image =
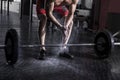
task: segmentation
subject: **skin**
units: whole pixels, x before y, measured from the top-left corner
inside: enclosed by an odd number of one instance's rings
[[[78,1],[79,0],[51,0],[48,5],[49,5],[49,9],[48,13],[49,17],[52,21],[53,23],[57,25],[57,27],[61,29],[63,32],[64,36],[63,40],[63,44],[66,45],[68,43],[71,33],[73,25],[73,21],[74,13],[75,12]],[[59,21],[58,21],[56,17],[55,18],[53,14],[54,6],[62,6],[60,5],[65,6],[63,5],[68,5],[69,6],[69,10],[68,8],[69,12],[68,16],[65,16],[65,22],[63,26]],[[66,48],[66,46],[63,47]]]
[[[39,17],[40,15],[39,27],[39,31],[38,29],[39,33],[38,31],[40,42],[41,45],[45,45],[45,39],[46,33],[45,29],[47,21],[47,18],[46,14],[38,14]],[[40,9],[41,9],[40,6],[41,3],[40,0],[37,0],[37,8]],[[41,47],[39,48],[45,50],[45,47]]]
[[[48,6],[49,5],[48,15],[51,21],[55,24],[56,24],[59,29],[61,29],[61,30],[63,33],[64,34],[63,39],[63,44],[67,44],[69,40],[71,33],[73,25],[73,18],[74,14],[78,1],[79,0],[49,0]],[[55,18],[53,14],[54,6],[60,6],[61,4],[62,6],[65,5],[69,5],[69,12],[68,16],[65,16],[65,22],[63,26],[61,23],[56,19],[58,18]],[[47,21],[47,17],[46,14],[40,14],[41,18],[40,16],[39,29],[39,33],[38,31],[41,45],[45,45],[45,39],[46,33],[45,29]],[[40,1],[41,0],[37,0],[37,8],[40,8],[40,3],[41,5]],[[46,50],[45,47],[40,47],[40,49]],[[66,47],[65,45],[64,47]]]
[[[46,28],[45,29],[47,21],[47,16],[46,15],[42,15],[41,17],[42,19],[39,23],[39,33],[38,31],[40,40],[41,45],[45,45],[45,42],[46,32],[45,30]],[[46,50],[45,47],[40,47],[40,49]]]

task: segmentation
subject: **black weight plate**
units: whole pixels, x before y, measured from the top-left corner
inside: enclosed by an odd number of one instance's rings
[[[16,63],[18,59],[18,35],[15,29],[11,29],[7,31],[5,39],[5,46],[6,44],[5,49],[6,60],[8,64],[12,64],[12,65]]]
[[[109,56],[111,53],[112,48],[113,50],[114,40],[110,32],[106,30],[103,31],[99,32],[98,33],[95,38],[94,42],[95,44],[94,48],[98,57],[101,58],[105,58],[109,57]]]

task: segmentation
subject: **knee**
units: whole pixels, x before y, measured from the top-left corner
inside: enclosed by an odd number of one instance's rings
[[[47,16],[43,14],[39,14],[41,15],[38,15],[39,20],[44,21],[46,20],[47,22]]]
[[[71,25],[73,25],[73,19],[71,22]]]
[[[73,25],[73,21],[71,21],[68,27],[69,28],[71,28]]]
[[[47,17],[48,16],[44,15],[44,18],[47,22]]]
[[[43,21],[47,21],[47,16],[46,15],[42,15],[42,19]]]

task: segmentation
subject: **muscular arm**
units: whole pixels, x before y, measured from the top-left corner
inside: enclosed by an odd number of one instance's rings
[[[69,25],[73,19],[75,10],[76,10],[76,5],[77,7],[78,0],[74,0],[74,3],[73,1],[69,8],[69,14],[68,15],[64,26],[68,28]]]
[[[53,14],[54,6],[54,2],[52,0],[49,4],[49,9],[48,13],[49,17],[52,21],[52,22],[56,24],[57,26],[62,27],[62,26],[54,16]]]

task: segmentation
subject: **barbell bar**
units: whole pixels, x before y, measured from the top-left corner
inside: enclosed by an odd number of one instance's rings
[[[22,45],[18,47],[22,48],[26,48],[24,47],[28,48],[29,46],[29,48],[36,47],[58,47],[67,46],[69,47],[74,46],[72,47],[76,46],[75,47],[79,46],[77,47],[82,46],[94,46],[96,44],[92,43],[82,43],[78,44],[68,44],[64,45],[60,44],[53,44],[39,45],[35,44],[37,45],[30,44],[32,45]],[[115,41],[114,46],[119,46],[120,44],[120,42],[116,42]],[[0,49],[4,49],[5,47],[5,45],[0,45]],[[99,45],[98,43],[97,45]]]
[[[65,46],[72,47],[70,46],[74,47],[75,45],[75,47],[79,46],[77,47],[82,46],[95,46],[95,44],[93,43],[82,43],[78,44],[68,44],[64,45],[60,44],[52,44],[40,45],[36,45],[38,44],[34,45],[30,44],[32,45],[22,45],[18,47],[23,48],[27,48],[30,47],[28,48],[39,47],[60,47]],[[115,41],[114,46],[120,46],[120,42],[116,42]],[[3,49],[7,46],[4,45],[0,45],[0,49]],[[99,45],[98,43],[97,45]]]
[[[82,44],[64,44],[66,45],[62,44],[52,44],[40,45],[23,45],[19,46],[22,48],[27,47],[57,47],[68,46],[69,47],[74,46],[78,47],[76,46],[94,46],[94,44],[92,43],[84,43],[86,44],[80,43]]]
[[[64,44],[66,45],[62,44],[52,44],[40,45],[36,45],[38,44],[34,45],[30,44],[32,45],[22,45],[20,46],[21,48],[28,47],[32,47],[30,48],[35,47],[60,47],[65,46],[72,47],[76,46],[74,47],[87,46],[94,46],[97,44],[92,43],[82,43],[78,44]],[[114,42],[114,46],[119,46],[120,44],[120,42]],[[102,44],[98,44],[97,45],[101,45]]]
[[[17,61],[18,60],[19,48],[25,48],[29,47],[27,48],[38,47],[43,47],[41,46],[50,47],[55,47],[70,46],[68,47],[73,46],[79,47],[82,46],[93,46],[98,57],[102,58],[104,57],[108,57],[110,54],[115,44],[116,45],[120,45],[119,41],[118,43],[114,43],[114,40],[110,32],[106,30],[98,32],[95,37],[94,40],[94,42],[93,43],[89,43],[73,44],[65,44],[67,45],[61,44],[54,44],[38,45],[37,44],[35,45],[30,44],[32,45],[20,45],[19,42],[18,34],[16,30],[14,29],[9,29],[6,34],[5,41],[5,45],[0,45],[0,49],[4,49],[5,51],[6,60],[8,64],[10,64],[14,65]]]
[[[21,45],[18,47],[23,48],[27,48],[40,47],[60,47],[65,46],[72,47],[70,46],[74,47],[75,45],[75,47],[79,46],[77,47],[82,46],[94,46],[96,44],[92,43],[81,43],[79,44],[53,44],[39,45],[36,44],[32,45],[34,44],[26,45]],[[0,45],[0,48],[3,49],[7,46],[5,45]],[[114,43],[118,45],[120,44],[120,43]]]
[[[5,47],[5,45],[0,45],[0,49],[4,49]]]

